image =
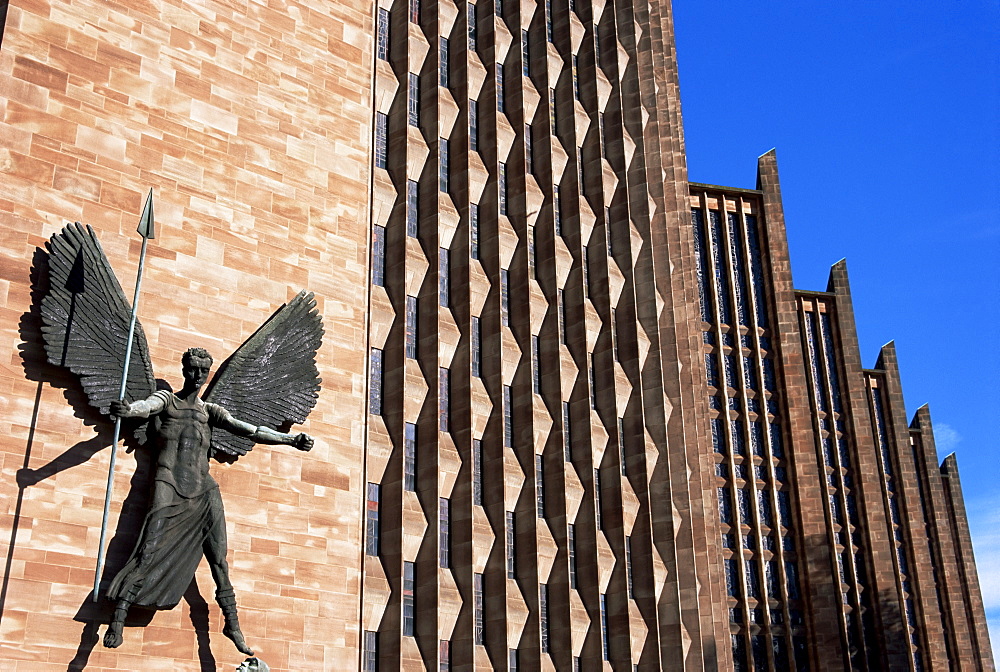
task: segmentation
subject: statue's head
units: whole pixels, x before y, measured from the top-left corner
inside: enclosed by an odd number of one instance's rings
[[[185,386],[200,388],[206,381],[212,365],[213,359],[209,352],[203,348],[195,347],[187,350],[182,357],[182,371],[185,382]]]

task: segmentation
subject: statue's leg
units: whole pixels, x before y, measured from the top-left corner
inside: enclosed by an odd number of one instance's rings
[[[216,585],[216,600],[222,611],[225,622],[223,629],[223,634],[232,640],[237,649],[245,655],[252,656],[254,652],[246,643],[239,624],[237,612],[235,593],[228,574],[228,564],[226,560],[226,551],[227,543],[224,519],[220,498],[218,504],[218,511],[211,529],[203,547]]]
[[[104,646],[108,648],[116,648],[122,644],[123,640],[123,626],[129,609],[132,603],[129,599],[123,597],[117,604],[103,640]]]

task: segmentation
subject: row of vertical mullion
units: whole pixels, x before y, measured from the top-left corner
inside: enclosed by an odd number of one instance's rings
[[[711,211],[708,205],[708,192],[701,192],[707,263],[714,279],[715,256],[711,246],[722,244],[722,257],[729,259],[729,268],[725,269],[730,289],[732,311],[736,324],[729,324],[729,333],[733,334],[732,353],[737,364],[739,389],[742,398],[743,438],[747,454],[743,463],[748,466],[747,483],[752,483],[751,500],[754,511],[748,524],[756,536],[755,561],[758,569],[759,591],[765,597],[757,599],[758,605],[764,606],[765,621],[761,634],[785,638],[790,657],[794,655],[790,640],[792,623],[790,619],[781,525],[777,497],[778,483],[774,472],[768,427],[765,378],[761,361],[756,305],[758,300],[752,280],[745,286],[744,296],[749,293],[755,302],[749,304],[750,322],[748,332],[754,332],[752,343],[757,349],[751,353],[755,363],[762,409],[758,413],[758,421],[763,420],[763,437],[765,452],[762,462],[766,467],[772,487],[769,497],[773,519],[772,534],[776,541],[772,554],[780,577],[780,595],[774,596],[783,612],[785,624],[785,635],[776,635],[772,629],[770,606],[766,603],[769,592],[764,564],[759,523],[756,527],[752,523],[759,515],[756,495],[757,489],[753,466],[752,443],[749,439],[749,419],[739,324],[739,313],[735,293],[735,266],[732,258],[725,193],[717,194],[722,241],[715,241],[711,233]],[[713,298],[712,304],[715,317],[717,359],[721,380],[725,382],[725,353],[721,327],[723,323],[717,282],[711,282]],[[745,626],[741,628],[745,646],[752,656],[748,598],[744,597],[741,604]],[[729,462],[734,466],[732,447],[732,426],[729,414],[728,393],[723,406],[726,430]],[[747,582],[745,571],[741,530],[737,529],[738,571],[745,595]],[[734,468],[730,474],[732,485],[727,485],[733,511],[739,510]],[[744,211],[744,201],[741,197],[737,201],[738,224],[746,231],[747,224]],[[745,235],[739,249],[747,263],[748,277],[750,258],[748,243]],[[767,655],[773,666],[772,648],[767,646]]]
[[[757,295],[757,288],[754,282],[750,247],[749,224],[746,217],[746,200],[738,196],[736,203],[737,218],[743,235],[740,244],[740,252],[745,260],[746,280],[744,295],[750,299],[748,305],[749,323],[747,332],[753,335],[751,339],[751,355],[760,389],[757,395],[760,399],[760,409],[757,413],[757,420],[763,424],[762,437],[765,455],[762,459],[771,483],[769,498],[774,525],[771,530],[776,542],[771,555],[775,559],[779,578],[780,594],[773,597],[778,600],[784,622],[785,635],[776,635],[772,627],[770,606],[764,609],[770,637],[784,637],[789,660],[794,659],[795,654],[792,642],[792,624],[788,596],[788,577],[785,571],[785,549],[783,540],[786,533],[782,530],[780,510],[778,506],[778,482],[774,468],[774,455],[771,445],[770,421],[767,416],[769,411],[766,394],[776,395],[778,390],[771,391],[767,389],[760,344],[761,327],[758,321],[758,303],[765,298]],[[764,596],[771,596],[767,583],[762,546],[758,537],[759,566]],[[743,368],[742,345],[740,342],[740,368]],[[749,433],[750,421],[747,412],[745,426]],[[794,542],[795,536],[794,531],[789,529],[787,533]],[[767,657],[772,657],[774,647],[768,647]],[[791,490],[791,484],[786,482],[780,485]],[[748,403],[744,394],[744,405]],[[792,471],[786,468],[786,475]]]
[[[814,308],[817,337],[816,345],[821,374],[821,387],[830,411],[828,417],[831,421],[833,442],[833,458],[835,465],[837,496],[846,522],[844,526],[847,538],[846,548],[849,552],[845,572],[850,581],[853,594],[849,598],[851,606],[856,612],[855,626],[861,643],[864,639],[860,585],[855,560],[855,547],[850,514],[850,509],[847,505],[847,494],[843,479],[843,471],[851,471],[849,467],[841,462],[836,414],[843,416],[845,411],[836,412],[830,373],[838,364],[827,358],[826,338],[833,340],[833,333],[826,334],[823,326],[820,299],[810,300]],[[859,648],[864,668],[868,670],[868,650],[863,644]],[[842,627],[847,635],[847,623],[845,618]],[[817,432],[820,442],[822,442],[822,436]],[[831,530],[833,521],[831,512]],[[845,376],[838,376],[842,381]]]

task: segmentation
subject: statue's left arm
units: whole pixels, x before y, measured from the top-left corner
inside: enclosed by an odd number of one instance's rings
[[[228,412],[220,406],[213,404],[208,405],[213,425],[227,430],[233,434],[249,438],[257,443],[293,446],[299,450],[308,451],[313,447],[314,441],[312,437],[305,433],[283,433],[266,426],[257,426],[232,417]]]

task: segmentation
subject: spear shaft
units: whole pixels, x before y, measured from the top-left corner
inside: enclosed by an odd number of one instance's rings
[[[153,232],[152,188],[145,204],[138,231],[142,236],[142,243],[133,300],[122,376],[119,390],[118,399],[124,401],[126,392],[131,355],[134,341],[135,328],[137,323],[137,311],[145,262],[148,240],[154,237]],[[98,555],[94,579],[93,600],[98,602],[100,581],[105,561],[105,546],[112,494],[117,452],[122,422],[121,418],[117,416],[114,426],[112,448],[108,474]]]

